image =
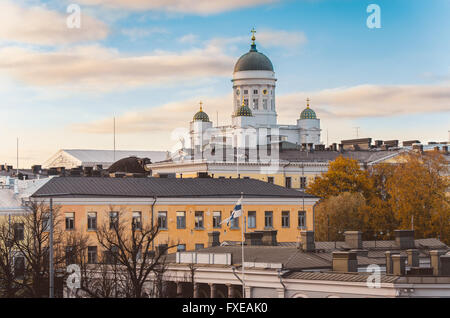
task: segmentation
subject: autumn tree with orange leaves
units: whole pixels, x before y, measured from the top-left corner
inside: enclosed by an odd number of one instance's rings
[[[448,168],[445,158],[437,152],[421,153],[409,153],[401,156],[399,161],[393,164],[384,163],[378,164],[366,170],[362,169],[356,160],[345,158],[341,156],[331,163],[328,171],[318,178],[308,187],[307,192],[318,196],[322,198],[316,212],[316,228],[320,239],[325,238],[325,230],[330,238],[330,224],[339,224],[339,227],[348,230],[359,230],[363,232],[364,239],[372,239],[375,234],[385,239],[392,238],[394,229],[414,229],[416,238],[438,237],[444,242],[450,245],[450,197],[447,191],[449,187]],[[342,218],[342,215],[352,215],[352,219],[335,220],[332,218]],[[364,199],[365,205],[361,204],[358,195]],[[331,233],[339,233],[335,230],[331,229]],[[330,240],[337,238],[332,234]],[[342,209],[349,209],[345,214]]]

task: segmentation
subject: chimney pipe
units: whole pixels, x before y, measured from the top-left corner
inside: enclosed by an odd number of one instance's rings
[[[443,276],[450,276],[450,254],[448,253],[445,255],[440,256],[441,274]]]
[[[345,242],[346,246],[352,249],[362,249],[363,245],[362,244],[362,232],[358,231],[345,231],[344,234],[345,238]]]
[[[263,245],[272,246],[276,246],[278,245],[277,240],[277,230],[263,230],[265,231],[260,231],[258,232],[262,233],[262,243]]]
[[[385,252],[386,262],[386,274],[392,274],[393,272],[393,265],[392,256],[393,256],[399,253],[394,253],[391,251],[387,251]]]
[[[395,241],[399,248],[403,250],[406,249],[411,249],[415,248],[414,235],[414,231],[412,230],[396,230],[394,231],[395,237]]]
[[[407,258],[407,256],[396,254],[397,255],[392,255],[392,274],[395,275],[400,276],[404,276],[405,274],[405,262]]]
[[[254,231],[256,232],[248,232],[244,233],[245,237],[245,244],[249,246],[259,246],[263,245],[262,241],[263,233],[258,231]]]
[[[214,232],[208,232],[208,247],[210,247],[219,246],[220,244],[220,239],[219,241],[220,236],[220,232],[216,231],[212,231]]]
[[[301,232],[300,230],[301,241],[301,245],[302,251],[307,252],[311,252],[315,251],[314,231],[312,231],[302,230]]]
[[[419,250],[415,249],[408,249],[407,252],[408,261],[408,265],[411,267],[419,267]]]
[[[357,256],[356,252],[333,252],[332,255],[332,263],[333,271],[340,272],[357,272],[358,263],[357,260]]]
[[[443,256],[446,252],[442,250],[432,250],[428,253],[430,253],[430,258],[431,266],[433,269],[433,274],[434,276],[438,276],[441,275],[441,262],[440,258],[442,254]]]

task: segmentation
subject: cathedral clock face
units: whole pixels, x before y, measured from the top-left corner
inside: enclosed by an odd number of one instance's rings
[[[236,89],[236,93],[239,97],[240,93],[240,90],[238,89],[237,91]]]
[[[266,89],[264,89],[263,92],[264,95],[267,95],[268,94],[268,90]]]

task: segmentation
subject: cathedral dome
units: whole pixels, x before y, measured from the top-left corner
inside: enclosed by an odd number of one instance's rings
[[[300,119],[317,119],[316,114],[309,106],[309,99],[307,99],[307,108],[302,111],[301,114]]]
[[[235,65],[234,72],[245,71],[274,71],[272,63],[268,57],[261,53],[257,51],[255,42],[255,38],[254,33],[257,31],[252,30],[253,35],[252,38],[252,42],[250,50],[248,53],[246,53],[239,58]]]
[[[256,51],[256,45],[253,51],[253,48],[247,53],[241,56],[235,65],[234,72],[255,70],[262,71],[274,71],[272,63],[268,57],[261,53]]]
[[[207,114],[202,110],[202,103],[200,103],[200,110],[194,115],[193,120],[194,121],[198,121],[209,122],[209,118]]]

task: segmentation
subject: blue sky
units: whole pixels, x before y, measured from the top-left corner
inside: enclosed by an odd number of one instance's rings
[[[239,1],[171,0],[167,1],[119,0],[80,0],[82,24],[80,29],[68,29],[65,25],[67,5],[75,1],[3,0],[0,4],[6,24],[0,33],[0,137],[6,141],[0,149],[0,161],[15,162],[15,139],[20,137],[22,166],[41,163],[60,148],[89,148],[108,149],[112,147],[112,117],[116,116],[118,128],[118,146],[122,149],[172,149],[170,135],[174,128],[187,127],[201,99],[214,122],[218,111],[220,125],[231,121],[231,77],[235,60],[249,49],[251,28],[256,27],[257,48],[272,60],[278,80],[277,87],[279,123],[293,123],[304,107],[306,97],[310,97],[321,122],[324,143],[328,129],[329,143],[356,136],[354,127],[360,127],[360,136],[382,139],[418,139],[424,142],[447,140],[450,118],[450,2],[443,0],[424,1],[414,0],[367,1],[299,0],[243,0]],[[381,29],[369,29],[366,25],[367,5],[376,3],[381,9]]]

